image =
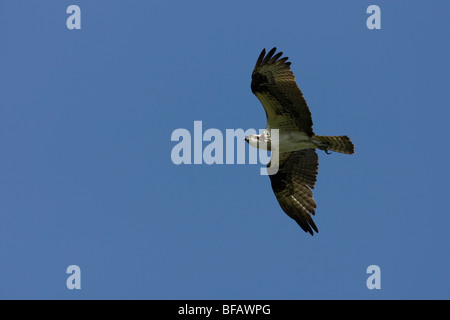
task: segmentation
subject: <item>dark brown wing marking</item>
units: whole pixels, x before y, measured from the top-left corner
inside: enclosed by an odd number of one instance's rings
[[[313,220],[311,215],[315,214],[316,203],[313,198],[312,188],[314,189],[318,171],[318,156],[314,149],[306,149],[288,153],[284,153],[280,155],[280,165],[277,173],[269,176],[271,180],[272,188],[279,203],[284,212],[298,223],[303,230],[313,235],[313,230],[318,233],[318,229]]]
[[[290,68],[291,63],[287,62],[288,57],[281,58],[282,52],[275,54],[277,48],[274,48],[266,54],[264,48],[259,56],[252,75],[251,89],[263,105],[266,112],[268,123],[268,127],[275,128],[282,130],[294,130],[302,131],[311,136],[314,134],[312,127],[313,124],[310,111],[301,91],[297,85],[294,75]]]

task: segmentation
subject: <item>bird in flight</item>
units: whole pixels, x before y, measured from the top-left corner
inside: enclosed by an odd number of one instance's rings
[[[319,231],[312,218],[315,213],[316,206],[312,191],[315,185],[318,171],[318,156],[315,149],[324,150],[327,154],[332,151],[348,154],[354,154],[354,145],[347,136],[325,136],[315,135],[312,128],[313,124],[310,111],[301,91],[296,83],[295,77],[290,68],[291,63],[287,61],[289,57],[282,57],[283,52],[276,53],[276,47],[267,52],[263,49],[257,61],[252,74],[251,90],[261,102],[266,112],[267,122],[266,130],[262,134],[246,136],[245,140],[253,147],[272,151],[272,156],[268,168],[275,167],[274,175],[268,170],[273,191],[281,207],[286,214],[297,222],[304,231],[312,234]],[[271,129],[278,129],[278,143],[271,138]],[[277,151],[277,159],[274,159],[274,151]]]

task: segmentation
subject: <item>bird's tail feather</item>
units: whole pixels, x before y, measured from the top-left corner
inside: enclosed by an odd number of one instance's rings
[[[347,154],[351,154],[355,153],[353,144],[348,136],[322,136],[314,135],[312,139],[318,144],[318,148],[324,150],[328,150]]]

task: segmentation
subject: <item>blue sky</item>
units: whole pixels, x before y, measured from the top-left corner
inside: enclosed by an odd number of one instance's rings
[[[445,1],[245,1],[212,2],[208,1],[1,1],[0,10],[0,299],[450,299],[450,264],[449,132],[449,3]],[[173,130],[184,127],[193,133],[194,120],[203,121],[203,129],[264,128],[266,119],[262,106],[250,90],[251,71],[261,50],[275,46],[286,54],[312,112],[315,133],[326,135],[349,135],[357,148],[355,156],[319,153],[319,173],[314,195],[318,205],[315,221],[321,232],[313,237],[303,232],[280,208],[271,189],[268,177],[259,175],[260,165],[173,165],[170,155],[176,143],[170,140]],[[368,30],[366,8],[373,3],[381,7],[381,30]],[[72,3],[81,7],[81,30],[66,29],[67,9]],[[66,267],[77,264],[81,270],[81,290],[68,290]],[[368,290],[366,267],[377,264],[381,270],[381,290]]]

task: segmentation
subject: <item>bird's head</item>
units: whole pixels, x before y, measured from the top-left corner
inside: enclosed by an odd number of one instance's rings
[[[257,148],[259,147],[258,145],[259,143],[260,135],[253,134],[253,135],[246,136],[244,139],[250,146]]]

